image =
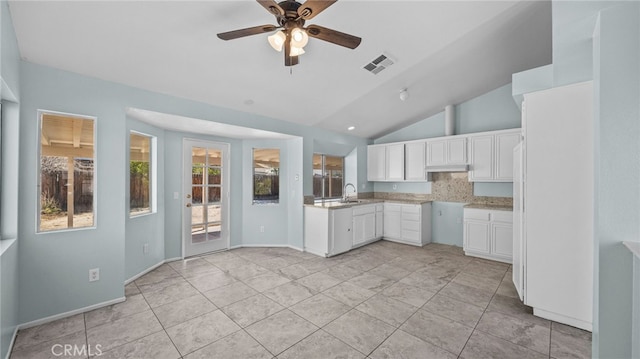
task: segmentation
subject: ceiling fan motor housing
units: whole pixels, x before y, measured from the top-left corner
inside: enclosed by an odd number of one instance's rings
[[[298,13],[298,8],[302,5],[296,1],[286,0],[278,4],[284,11],[284,16],[279,14],[278,10],[275,10],[276,18],[279,24],[286,29],[291,29],[295,27],[303,28],[305,21]]]

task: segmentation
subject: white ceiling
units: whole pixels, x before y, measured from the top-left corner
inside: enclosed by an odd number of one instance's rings
[[[374,138],[442,111],[446,104],[462,102],[510,82],[512,73],[548,64],[551,60],[551,4],[547,1],[384,1],[341,0],[307,23],[320,25],[362,37],[362,43],[357,49],[351,50],[312,38],[300,59],[300,64],[291,68],[284,67],[282,53],[277,53],[268,45],[265,34],[228,41],[217,39],[216,33],[254,26],[275,23],[275,19],[255,1],[9,1],[10,8],[22,57],[28,61],[153,91],[302,124],[343,132],[351,125],[357,128],[349,134],[363,137]],[[361,68],[383,52],[391,54],[398,62],[376,76]],[[408,88],[411,96],[407,101],[401,102],[398,95],[403,88]]]

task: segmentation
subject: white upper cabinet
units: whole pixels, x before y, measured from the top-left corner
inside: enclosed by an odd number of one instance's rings
[[[493,148],[494,142],[494,135],[486,135],[484,136],[474,136],[470,138],[470,162],[469,181],[492,181],[494,178],[494,161],[493,157],[494,152]]]
[[[467,136],[456,136],[452,138],[440,138],[436,140],[427,140],[426,144],[427,148],[427,154],[426,167],[438,167],[454,165],[467,165]]]
[[[367,175],[368,181],[384,181],[385,179],[386,168],[385,164],[386,160],[386,146],[380,145],[374,146],[368,146],[367,169]]]
[[[367,171],[367,177],[368,181],[404,181],[404,173],[405,165],[404,143],[392,143],[394,144],[374,145],[368,146]]]
[[[427,180],[425,169],[425,142],[411,142],[405,144],[405,180],[410,181],[423,181]]]
[[[513,151],[516,145],[520,142],[521,137],[521,133],[518,129],[518,132],[497,134],[495,146],[496,150],[496,181],[502,181],[513,182]]]
[[[404,154],[404,143],[398,144],[391,144],[386,146],[386,181],[404,181],[404,163],[405,159]]]
[[[510,130],[491,132],[469,136],[469,154],[470,160],[469,177],[469,181],[476,182],[513,182],[513,150],[520,141],[521,135],[520,129],[514,130]]]

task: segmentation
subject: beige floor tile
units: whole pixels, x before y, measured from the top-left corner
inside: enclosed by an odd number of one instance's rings
[[[329,358],[352,359],[365,359],[364,355],[331,335],[322,330],[318,330],[309,336],[288,349],[279,355],[277,359],[324,359]]]
[[[355,308],[360,311],[367,314],[395,327],[399,327],[401,325],[412,315],[418,310],[418,308],[386,296],[379,294],[367,300]]]
[[[517,298],[509,297],[495,294],[486,310],[498,312],[538,325],[546,327],[550,327],[551,322],[548,320],[540,317],[534,316],[532,308],[525,305]]]
[[[422,308],[423,309],[435,314],[442,316],[460,323],[473,328],[477,324],[484,312],[484,308],[480,307],[441,295],[436,295],[428,301]]]
[[[259,294],[234,303],[225,307],[221,308],[223,312],[242,327],[246,327],[254,323],[278,312],[284,309],[284,307],[263,295]]]
[[[550,353],[553,358],[591,358],[591,350],[592,346],[591,337],[591,333],[575,328],[554,322],[552,324]]]
[[[248,285],[254,289],[260,292],[279,286],[288,282],[291,280],[281,275],[269,271],[269,272],[244,280],[244,283]]]
[[[238,281],[231,284],[204,292],[203,294],[209,299],[218,307],[223,307],[257,294],[258,292],[241,282]]]
[[[181,282],[181,283],[150,292],[142,292],[145,298],[152,309],[166,304],[198,294],[198,292],[192,285],[187,282]]]
[[[315,325],[295,314],[289,310],[285,309],[246,328],[246,331],[274,355],[277,355],[314,332],[319,329]]]
[[[14,347],[13,351],[11,354],[11,359],[34,359],[77,358],[87,358],[89,354],[89,348],[86,341],[86,335],[84,331],[80,331],[75,333],[53,339],[48,341],[36,343],[28,346]],[[91,348],[91,353],[96,353],[96,348]],[[97,349],[100,350],[99,346]]]
[[[271,272],[265,268],[250,262],[242,266],[227,269],[228,274],[237,279],[242,280],[247,279]]]
[[[154,312],[160,322],[164,328],[168,328],[204,314],[211,312],[217,309],[207,298],[200,294],[197,294],[193,296],[183,299],[155,308],[154,307]]]
[[[372,353],[369,358],[376,359],[456,359],[457,356],[441,348],[413,336],[401,330],[395,332]]]
[[[400,327],[400,329],[410,334],[440,347],[456,355],[460,353],[464,347],[474,328],[465,326],[459,323],[424,310],[418,310],[415,314]]]
[[[396,282],[394,280],[376,275],[370,274],[366,272],[362,274],[349,280],[349,282],[356,285],[366,289],[378,292],[391,285]]]
[[[128,297],[137,294],[141,293],[140,289],[139,289],[135,283],[136,282],[131,282],[125,286],[125,297]]]
[[[52,322],[29,328],[19,331],[14,344],[14,350],[19,350],[41,343],[50,341],[54,339],[64,337],[76,333],[85,331],[84,314],[79,314],[73,316],[57,320]]]
[[[149,358],[176,359],[180,358],[180,355],[168,336],[165,331],[161,331],[112,349],[95,356],[95,358],[106,359],[134,359]]]
[[[216,310],[167,329],[165,330],[178,350],[183,356],[227,336],[232,333],[240,330],[240,327],[219,310]]]
[[[296,282],[289,282],[263,292],[264,295],[285,307],[289,307],[316,294],[314,291]]]
[[[513,343],[536,351],[549,356],[549,348],[550,328],[536,325],[498,312],[487,311],[482,317],[475,330],[482,331]]]
[[[189,354],[184,357],[186,359],[229,359],[233,358],[252,359],[269,359],[273,357],[267,350],[254,339],[244,331],[240,330],[228,336]]]
[[[142,312],[148,310],[150,308],[142,294],[137,294],[126,297],[126,301],[98,309],[85,313],[85,322],[88,329],[104,323],[122,318],[126,316]]]
[[[490,291],[479,289],[456,283],[451,282],[444,287],[439,293],[440,294],[471,304],[485,308],[487,307],[494,293]]]
[[[379,345],[395,331],[394,327],[368,315],[356,310],[352,310],[329,324],[323,329],[330,334],[366,355],[370,354]]]
[[[463,359],[510,359],[514,358],[523,359],[547,359],[550,357],[534,351],[517,345],[502,339],[483,333],[479,331],[475,331],[469,340],[460,356]]]
[[[318,294],[290,307],[292,311],[319,327],[323,326],[347,312],[352,308],[322,294]]]
[[[452,282],[464,285],[478,289],[487,291],[492,292],[496,291],[501,282],[500,280],[488,277],[478,276],[473,274],[465,273],[459,273],[452,281]]]
[[[151,310],[132,315],[91,328],[87,329],[87,333],[88,345],[95,347],[95,346],[100,345],[103,351],[107,351],[113,348],[136,340],[162,330],[162,327]]]
[[[203,273],[198,276],[188,278],[189,283],[199,291],[204,292],[217,288],[229,285],[237,281],[234,277],[222,271],[218,271],[208,272]]]
[[[323,294],[349,306],[353,307],[361,303],[376,294],[376,292],[360,287],[352,283],[348,282],[344,282],[335,286],[324,291]]]
[[[391,279],[397,281],[411,274],[411,272],[403,268],[392,265],[385,263],[368,271],[369,274],[377,275]]]
[[[334,286],[342,282],[342,281],[322,272],[318,272],[308,276],[297,279],[296,282],[307,287],[316,292],[321,292]]]
[[[355,269],[344,264],[339,264],[328,268],[322,271],[322,272],[342,281],[346,281],[361,274],[362,271]]]
[[[398,282],[386,288],[382,292],[382,294],[388,297],[398,300],[416,307],[421,307],[430,299],[435,295],[435,292],[422,288],[410,285],[400,282]]]

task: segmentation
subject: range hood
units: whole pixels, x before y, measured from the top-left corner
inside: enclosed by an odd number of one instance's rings
[[[426,172],[466,172],[469,170],[469,166],[466,164],[444,164],[436,166],[426,166],[425,168]],[[444,125],[445,129],[445,136],[451,136],[455,135],[455,105],[447,105],[444,110],[445,116],[445,121]]]

